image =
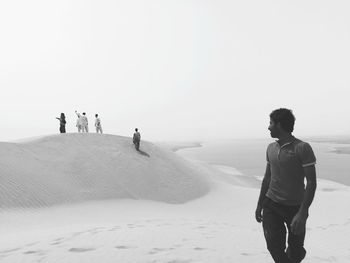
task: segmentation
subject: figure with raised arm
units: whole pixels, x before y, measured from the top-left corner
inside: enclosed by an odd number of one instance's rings
[[[81,114],[76,111],[75,111],[78,117],[77,125],[78,129],[78,132],[80,132],[79,129],[79,125],[80,123],[81,130],[84,134],[84,132],[87,133],[89,132],[88,125],[88,120],[85,112],[84,112]]]
[[[81,114],[76,111],[75,112],[76,114],[78,118],[77,117],[76,126],[77,128],[79,133],[82,132],[82,121],[81,116],[82,118]]]
[[[60,122],[60,127],[59,129],[60,133],[66,133],[66,129],[65,127],[66,123],[65,114],[63,113],[61,113],[60,117],[56,117],[56,120],[57,118]]]

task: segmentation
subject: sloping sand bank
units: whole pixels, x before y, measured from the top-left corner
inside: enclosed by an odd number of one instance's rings
[[[250,179],[246,181],[241,174],[235,175],[232,169],[226,174],[211,167],[191,163],[170,152],[161,149],[149,143],[142,144],[142,150],[148,153],[148,157],[135,152],[128,138],[114,136],[98,137],[94,135],[72,134],[60,137],[54,136],[18,145],[8,144],[2,145],[17,158],[6,157],[5,150],[1,149],[1,181],[7,183],[6,187],[2,186],[1,202],[3,208],[0,214],[0,262],[11,263],[54,262],[149,263],[211,263],[215,262],[230,263],[269,263],[273,262],[266,248],[261,225],[255,222],[254,212],[259,192],[254,182],[249,187]],[[320,180],[315,200],[311,208],[305,245],[308,253],[304,263],[329,262],[345,263],[350,262],[349,238],[350,234],[350,211],[347,204],[350,197],[349,187],[327,181]],[[62,168],[62,162],[68,171],[76,171],[69,173]],[[32,192],[22,193],[23,188]],[[23,169],[22,164],[32,169]],[[57,169],[48,169],[54,164]],[[22,179],[25,175],[32,180]],[[59,158],[59,163],[52,157]],[[15,166],[15,161],[22,163]],[[19,200],[13,201],[13,196]]]
[[[86,134],[64,134],[45,137],[22,143],[0,143],[0,191],[1,209],[18,208],[40,207],[66,203],[83,202],[90,200],[119,199],[144,199],[172,203],[182,203],[205,195],[209,190],[208,182],[196,171],[192,165],[170,151],[159,148],[151,143],[143,142],[141,148],[142,152],[137,152],[134,148],[130,138],[110,135]]]

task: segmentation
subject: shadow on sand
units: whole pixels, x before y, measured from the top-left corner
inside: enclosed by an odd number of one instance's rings
[[[138,150],[138,152],[142,155],[149,157],[151,156],[147,153],[141,150]]]

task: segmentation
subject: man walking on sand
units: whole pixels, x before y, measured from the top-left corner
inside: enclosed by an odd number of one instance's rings
[[[133,142],[135,146],[135,148],[138,152],[139,151],[140,143],[141,136],[139,132],[138,133],[138,128],[135,128],[135,132],[133,136]]]
[[[103,133],[102,130],[101,121],[99,117],[98,118],[98,114],[95,114],[95,121],[96,133],[100,133],[99,132],[102,134]]]
[[[308,216],[308,210],[313,200],[316,189],[316,173],[315,169],[316,159],[311,146],[307,143],[295,138],[292,134],[294,128],[295,118],[291,110],[282,108],[273,111],[270,115],[270,124],[268,128],[272,138],[277,138],[277,141],[268,145],[266,156],[267,162],[265,175],[262,184],[259,198],[255,214],[256,220],[263,223],[264,234],[268,249],[272,257],[276,263],[298,263],[302,261],[307,253],[304,247],[304,242],[306,230],[306,223]],[[287,240],[288,246],[286,250],[286,239],[288,231],[288,238]],[[306,188],[304,183],[306,177]]]

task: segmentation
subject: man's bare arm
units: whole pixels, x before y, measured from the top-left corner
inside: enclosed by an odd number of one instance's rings
[[[293,219],[291,225],[291,229],[293,233],[298,234],[302,233],[306,225],[306,221],[308,217],[308,212],[311,205],[313,201],[315,193],[317,186],[316,174],[316,170],[314,165],[304,167],[304,172],[307,182],[304,197],[302,203],[298,212]]]
[[[307,183],[305,191],[305,195],[302,203],[300,209],[300,211],[307,213],[308,213],[308,210],[311,205],[314,198],[315,192],[317,187],[316,172],[315,165],[311,165],[304,168],[305,178],[306,176]]]
[[[262,182],[261,187],[259,198],[255,214],[256,219],[259,224],[262,220],[262,204],[268,190],[271,178],[271,173],[270,164],[267,164],[265,174]]]

